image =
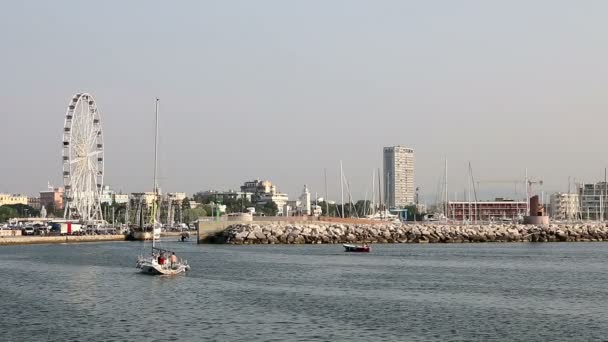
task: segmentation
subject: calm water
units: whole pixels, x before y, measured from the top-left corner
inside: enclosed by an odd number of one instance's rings
[[[340,245],[308,246],[210,246],[169,242],[164,244],[189,260],[194,270],[185,277],[166,278],[139,275],[134,267],[136,256],[142,251],[141,244],[124,242],[74,245],[45,245],[0,247],[0,341],[345,341],[354,339],[372,341],[587,341],[608,339],[608,243],[547,244],[377,245],[370,255],[345,255]]]

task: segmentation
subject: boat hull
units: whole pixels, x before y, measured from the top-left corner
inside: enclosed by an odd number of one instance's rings
[[[369,253],[371,250],[372,249],[368,246],[347,245],[346,244],[342,246],[345,248],[345,252],[350,252]]]
[[[139,268],[141,273],[149,275],[175,275],[184,274],[190,270],[190,266],[182,264],[178,264],[173,267],[169,265],[161,265],[155,262],[151,262],[146,260],[142,261],[138,261],[137,268]]]

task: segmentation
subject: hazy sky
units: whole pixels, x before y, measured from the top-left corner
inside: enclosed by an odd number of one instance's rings
[[[91,92],[96,98],[102,117],[105,141],[106,183],[123,192],[150,190],[152,179],[154,97],[161,98],[160,182],[164,190],[193,192],[204,189],[236,189],[245,179],[269,179],[294,198],[307,183],[313,192],[323,193],[323,169],[327,167],[330,198],[337,196],[339,160],[343,161],[354,197],[363,197],[370,186],[372,170],[381,166],[382,146],[401,144],[416,150],[416,182],[427,202],[433,201],[443,170],[443,157],[448,157],[450,188],[462,192],[469,160],[477,180],[522,180],[526,166],[532,178],[545,180],[544,191],[567,190],[569,176],[590,181],[603,179],[608,121],[608,1],[385,1],[281,1],[103,1],[5,1],[0,4],[0,99],[1,133],[0,192],[37,193],[50,181],[61,185],[61,138],[66,105],[75,92]],[[487,184],[497,195],[513,196],[513,185]]]

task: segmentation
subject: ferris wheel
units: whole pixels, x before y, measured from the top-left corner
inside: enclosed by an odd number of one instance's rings
[[[103,138],[100,115],[93,97],[87,93],[77,93],[69,102],[66,114],[63,135],[63,150],[62,154],[65,204],[65,219],[77,219],[84,222],[103,221],[100,198],[103,184],[104,164]]]

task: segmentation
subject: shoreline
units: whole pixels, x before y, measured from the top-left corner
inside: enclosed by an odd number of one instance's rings
[[[54,236],[8,236],[0,237],[0,246],[21,245],[46,244],[82,243],[107,242],[129,241],[124,234],[116,234],[114,235],[76,235]],[[161,232],[161,238],[178,237],[183,233],[178,232]],[[190,232],[192,237],[192,235],[197,236],[196,232]],[[142,241],[133,241],[137,243]]]
[[[126,241],[125,235],[93,235],[71,236],[70,235],[64,236],[31,236],[9,237],[0,237],[0,246],[20,245],[43,244],[81,243],[103,242],[116,241]]]

